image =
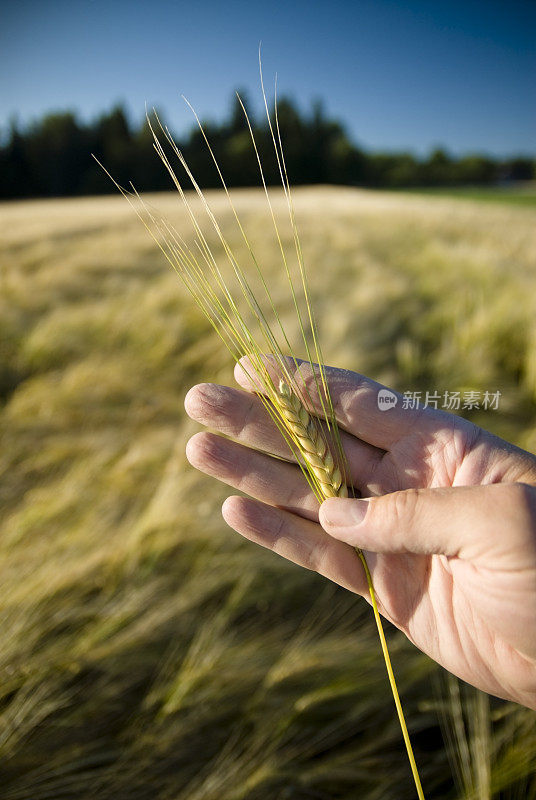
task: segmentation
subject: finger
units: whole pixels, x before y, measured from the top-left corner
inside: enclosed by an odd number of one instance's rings
[[[526,569],[526,553],[532,552],[536,517],[536,488],[520,484],[493,484],[485,486],[406,490],[368,499],[329,499],[322,504],[319,517],[321,525],[329,535],[353,546],[379,553],[402,554],[440,555],[463,558],[474,562],[481,561],[491,568],[495,563],[503,569]]]
[[[262,402],[257,396],[248,392],[214,384],[200,384],[191,388],[185,399],[185,408],[191,418],[248,446],[289,460],[296,461],[290,449]],[[362,492],[368,485],[372,475],[384,453],[341,430],[341,441],[349,466],[348,481]]]
[[[233,438],[249,446],[277,456],[291,460],[293,456],[289,447],[261,401],[255,394],[216,384],[204,383],[191,388],[185,397],[185,408],[189,416],[198,422]]]
[[[293,563],[314,571],[358,594],[367,595],[366,579],[360,562],[354,550],[349,546],[326,535],[319,525],[281,509],[277,509],[248,498],[232,496],[223,503],[222,511],[225,521],[235,530],[246,538],[282,556]]]
[[[361,440],[383,450],[388,450],[418,425],[422,435],[435,433],[444,428],[452,428],[453,420],[458,420],[453,415],[430,408],[404,408],[403,396],[358,373],[326,366],[325,373],[338,423],[346,430]],[[297,360],[297,367],[293,359],[287,358],[288,373],[292,376],[292,384],[305,387],[301,393],[311,410],[320,416],[324,413],[318,389],[321,384],[319,365]],[[255,367],[245,357],[235,368],[235,380],[248,391],[259,391],[260,379],[256,379]],[[280,376],[281,369],[274,357],[266,356],[264,360],[276,386]],[[380,390],[386,398],[391,397],[392,403],[384,407],[380,402]],[[465,420],[459,420],[460,425],[469,425]]]
[[[283,507],[292,512],[318,522],[319,503],[305,479],[299,467],[276,459],[216,435],[202,432],[192,437],[187,444],[186,453],[188,459],[194,467],[241,491],[270,505]]]

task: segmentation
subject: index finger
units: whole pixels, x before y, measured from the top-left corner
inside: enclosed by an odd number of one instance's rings
[[[420,406],[413,408],[405,407],[402,395],[363,375],[347,370],[326,366],[324,372],[329,388],[337,423],[344,429],[363,441],[383,450],[388,450],[418,426],[420,431],[425,434],[437,433],[441,429],[452,429],[454,416],[445,412]],[[302,394],[310,411],[319,416],[324,416],[324,404],[320,396],[321,376],[319,365],[298,359],[286,358],[287,368],[295,384],[304,387]],[[255,369],[246,356],[235,368],[235,380],[248,391],[259,392],[259,385],[255,380]],[[276,386],[281,370],[273,356],[265,356],[264,362]]]

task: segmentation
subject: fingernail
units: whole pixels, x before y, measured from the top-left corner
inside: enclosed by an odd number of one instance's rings
[[[368,504],[368,500],[364,499],[337,498],[333,498],[325,501],[322,505],[322,515],[326,524],[335,527],[347,527],[359,524],[363,521],[367,512]]]

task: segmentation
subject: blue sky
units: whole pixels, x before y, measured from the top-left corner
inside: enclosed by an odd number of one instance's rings
[[[166,0],[3,0],[0,6],[0,127],[15,115],[24,123],[51,109],[75,109],[86,119],[122,100],[135,121],[143,117],[145,102],[162,110],[178,136],[191,125],[191,115],[179,95],[186,94],[202,118],[222,119],[234,88],[244,87],[260,109],[257,52],[261,39],[266,83],[270,86],[277,71],[279,92],[289,94],[306,110],[314,98],[323,98],[327,113],[342,120],[355,140],[370,149],[410,150],[422,154],[440,144],[455,153],[479,150],[502,156],[522,152],[536,154],[536,0],[465,0],[409,0],[405,3],[386,0],[257,2],[240,0],[185,2]]]

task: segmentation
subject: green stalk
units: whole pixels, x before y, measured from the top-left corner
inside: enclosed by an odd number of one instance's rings
[[[193,229],[198,256],[170,224],[153,213],[135,191],[128,191],[113,181],[131,205],[158,246],[235,360],[244,367],[243,357],[247,355],[252,368],[245,371],[256,386],[260,380],[258,396],[282,434],[317,499],[321,502],[324,498],[319,480],[304,457],[303,448],[278,408],[278,390],[266,365],[264,354],[271,351],[279,376],[307,409],[315,406],[309,392],[314,388],[332,441],[334,461],[338,462],[343,475],[348,471],[327,379],[309,292],[306,270],[297,229],[276,109],[275,132],[269,114],[261,71],[261,83],[268,122],[289,214],[297,265],[297,279],[293,277],[266,183],[263,169],[250,122],[244,109],[265,194],[307,357],[313,369],[311,390],[303,378],[299,362],[287,337],[267,283],[233,204],[221,171],[201,124],[196,116],[199,126],[216,167],[242,237],[252,259],[268,301],[268,310],[264,310],[257,301],[247,276],[235,255],[204,195],[168,130],[159,124],[165,139],[184,169],[221,244],[230,270],[231,284],[222,272],[182,186],[151,124],[155,150],[168,171],[181,199]],[[365,556],[361,550],[356,549],[365,573],[385,664],[419,800],[425,800],[391,663],[371,576]],[[283,352],[288,348],[295,373]],[[245,305],[245,315],[237,302],[241,296]],[[305,321],[309,323],[312,342],[308,338]],[[303,309],[297,291],[301,285]],[[141,211],[134,201],[141,202]],[[274,321],[269,320],[270,311]]]
[[[408,731],[391,662],[380,614],[378,609],[375,591],[370,571],[364,554],[360,548],[355,548],[363,566],[366,577],[375,619],[387,672],[390,685],[409,761],[419,800],[425,800],[425,798]]]

